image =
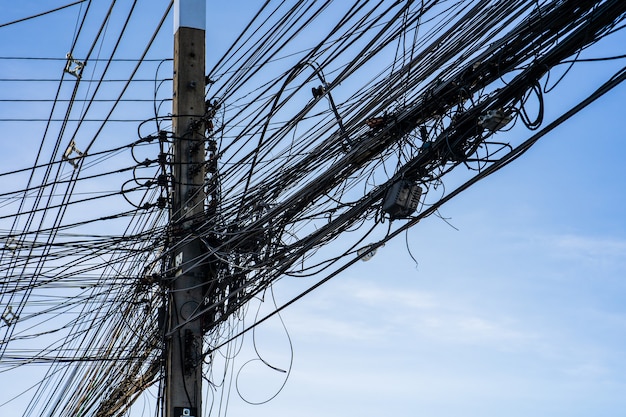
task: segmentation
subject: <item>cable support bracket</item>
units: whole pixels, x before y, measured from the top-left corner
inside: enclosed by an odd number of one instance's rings
[[[85,65],[85,63],[81,61],[74,59],[70,52],[66,54],[67,62],[64,71],[65,72],[75,76],[77,79],[81,79],[83,70]]]
[[[65,152],[62,159],[68,162],[77,170],[79,164],[78,160],[84,156],[85,154],[79,150],[76,146],[75,141],[72,139]],[[74,152],[77,156],[71,157]]]
[[[18,250],[23,248],[24,247],[22,243],[18,241],[14,238],[12,237],[8,237],[10,238],[7,238],[3,248],[4,250],[8,250],[12,252],[16,252]]]
[[[1,318],[6,324],[9,327],[16,322],[19,318],[12,310],[12,306],[8,305],[4,313],[2,314]]]

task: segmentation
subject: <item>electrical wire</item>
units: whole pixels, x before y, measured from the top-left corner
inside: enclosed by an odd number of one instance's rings
[[[8,377],[33,364],[44,370],[38,383],[0,398],[0,408],[29,396],[25,416],[91,415],[124,416],[147,391],[161,402],[154,415],[164,415],[165,349],[189,320],[205,320],[203,377],[211,383],[206,409],[221,416],[231,409],[231,396],[248,360],[269,363],[258,349],[247,359],[242,336],[282,311],[426,217],[467,188],[516,159],[553,128],[623,81],[623,69],[592,96],[552,120],[547,109],[559,108],[557,93],[582,63],[620,63],[621,51],[596,49],[606,38],[622,35],[626,5],[616,0],[558,0],[374,2],[265,1],[207,73],[206,112],[196,128],[207,137],[198,150],[208,154],[204,166],[183,168],[205,171],[204,183],[186,197],[201,208],[186,229],[176,222],[186,202],[175,207],[172,195],[177,184],[191,182],[174,174],[183,164],[173,146],[191,136],[176,137],[171,130],[172,115],[165,109],[172,81],[166,70],[170,58],[163,58],[163,30],[173,3],[160,1],[154,14],[155,2],[138,1],[92,4],[79,16],[68,59],[54,58],[55,51],[33,52],[50,58],[0,56],[0,65],[38,62],[21,73],[3,78],[8,90],[0,93],[1,122],[19,126],[25,145],[38,149],[33,164],[9,160],[0,174],[0,292],[1,372]],[[185,321],[166,326],[164,317],[177,306],[171,304],[179,268],[206,270],[204,281],[197,284],[206,297]],[[401,183],[421,188],[419,205],[396,216],[388,208],[390,190]],[[284,304],[264,300],[286,276],[316,282]],[[202,253],[176,265],[174,256],[191,241],[203,244]],[[270,313],[250,319],[250,305],[266,301]],[[141,20],[143,34],[137,41],[129,30]],[[8,105],[33,107],[30,112],[11,112]],[[19,96],[16,89],[31,83],[35,89]],[[536,131],[530,139],[521,142],[519,132]],[[225,363],[222,373],[213,368],[219,359]],[[559,80],[546,88],[550,76]],[[7,154],[17,154],[18,142]],[[15,21],[5,31],[20,27]],[[556,74],[564,64],[572,67]],[[92,71],[83,78],[83,67]]]

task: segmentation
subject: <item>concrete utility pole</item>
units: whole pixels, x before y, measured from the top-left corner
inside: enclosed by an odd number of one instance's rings
[[[165,417],[200,417],[202,409],[202,348],[203,332],[201,319],[185,322],[201,308],[204,294],[205,270],[195,262],[203,252],[202,241],[193,237],[194,225],[203,220],[205,199],[204,183],[205,173],[205,129],[203,119],[205,112],[205,42],[206,0],[176,0],[174,6],[174,68],[173,103],[173,132],[174,140],[172,210],[172,233],[173,263],[176,270],[169,287],[169,308],[167,320],[166,360]]]

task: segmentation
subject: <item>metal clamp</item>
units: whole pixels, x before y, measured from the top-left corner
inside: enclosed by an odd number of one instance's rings
[[[14,322],[18,320],[19,318],[12,310],[12,306],[7,306],[7,307],[4,313],[2,314],[1,319],[5,322],[7,326],[11,326]]]
[[[78,149],[73,139],[71,141],[63,156],[63,160],[64,160],[68,161],[76,170],[78,167],[78,159],[82,158],[85,154],[79,150]],[[78,154],[74,157],[70,157],[74,153]]]
[[[86,63],[74,59],[70,53],[66,53],[67,62],[64,71],[75,76],[79,80],[82,76],[82,71]],[[72,69],[72,64],[74,66]]]

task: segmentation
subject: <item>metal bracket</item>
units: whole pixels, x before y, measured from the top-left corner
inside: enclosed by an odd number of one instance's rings
[[[2,314],[1,319],[5,322],[7,326],[10,326],[20,318],[12,311],[12,307],[8,305],[4,313]]]
[[[180,252],[175,256],[174,261],[174,266],[176,270],[175,272],[175,276],[177,277],[183,274],[183,263],[184,259],[183,256],[183,252]]]
[[[82,71],[86,63],[74,59],[70,53],[66,53],[67,62],[64,71],[75,76],[79,80],[82,76]],[[72,69],[72,64],[74,66]]]
[[[76,170],[78,167],[78,159],[83,157],[84,153],[79,150],[78,149],[73,139],[71,141],[65,152],[62,159],[68,161]],[[73,157],[69,157],[74,153],[75,153],[79,156]]]
[[[6,241],[4,245],[4,249],[12,252],[16,252],[18,250],[24,248],[23,244],[12,237],[11,237],[6,240]]]

